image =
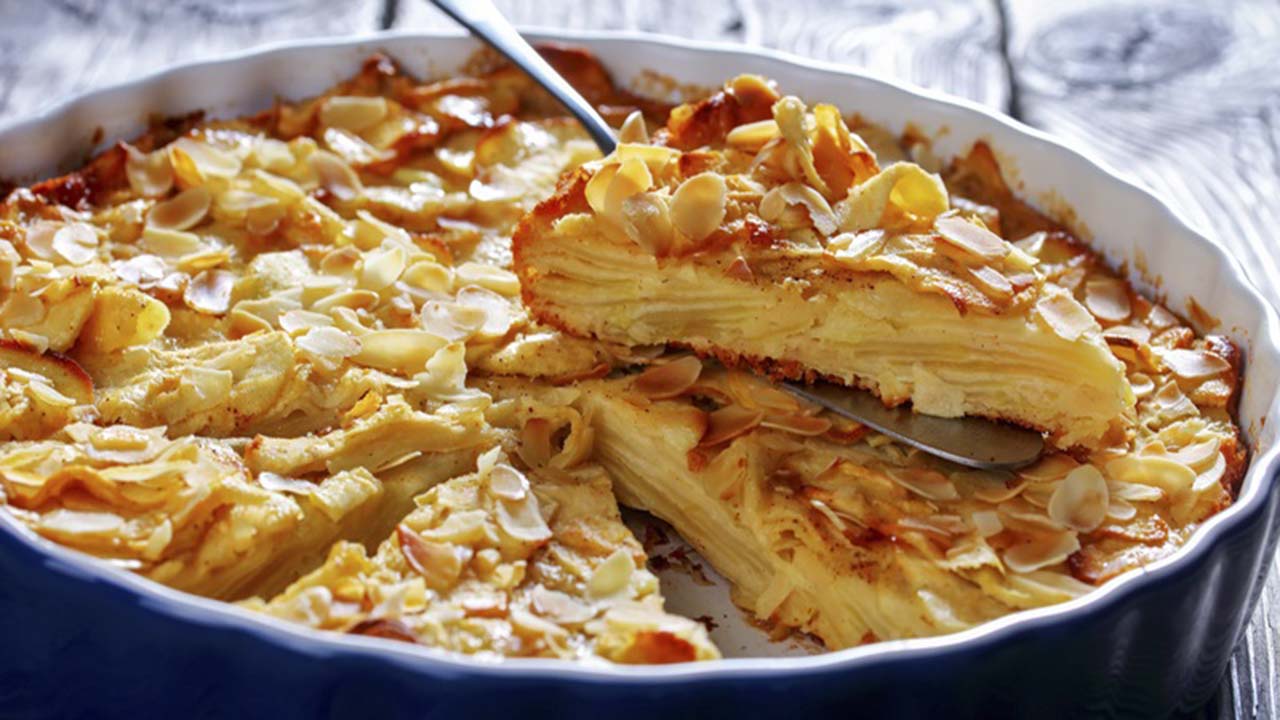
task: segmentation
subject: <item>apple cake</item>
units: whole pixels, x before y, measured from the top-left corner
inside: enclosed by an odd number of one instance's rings
[[[703,100],[673,107],[616,88],[598,61],[580,49],[546,48],[545,53],[616,126],[625,142],[607,159],[529,78],[500,64],[426,83],[379,56],[329,92],[239,119],[170,118],[61,177],[6,190],[0,203],[0,514],[9,530],[63,545],[158,582],[321,631],[375,636],[468,655],[643,663],[713,660],[720,654],[703,624],[669,612],[643,547],[620,520],[619,502],[665,519],[732,584],[732,599],[756,621],[814,635],[828,648],[952,632],[1013,612],[1066,600],[1174,551],[1206,519],[1231,503],[1247,461],[1231,408],[1239,381],[1239,353],[1226,338],[1199,335],[1169,310],[1134,291],[1067,229],[1016,198],[985,144],[943,164],[918,131],[899,136],[824,104],[809,108],[759,77],[739,77]],[[1045,431],[1052,449],[1037,464],[1017,472],[975,472],[932,458],[781,391],[778,377],[838,379],[931,414],[996,416]]]

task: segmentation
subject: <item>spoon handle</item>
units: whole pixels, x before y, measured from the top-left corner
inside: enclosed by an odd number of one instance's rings
[[[515,29],[489,0],[429,0],[436,6],[531,76],[534,81],[553,95],[583,125],[603,154],[607,155],[613,151],[617,142],[613,131],[596,110],[523,39]]]

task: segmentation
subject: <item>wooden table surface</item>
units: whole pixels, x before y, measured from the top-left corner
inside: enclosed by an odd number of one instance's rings
[[[1280,251],[1270,229],[1280,225],[1280,2],[1261,0],[1217,3],[1169,0],[1134,2],[1015,0],[664,0],[502,0],[498,4],[518,24],[547,27],[629,29],[761,45],[848,64],[979,101],[1071,141],[1161,195],[1243,261],[1253,280],[1275,302],[1280,301]],[[449,27],[451,22],[419,0],[0,0],[0,123],[20,117],[76,92],[132,78],[169,64],[205,58],[266,42],[387,29]],[[1201,714],[1212,718],[1274,718],[1278,716],[1277,627],[1280,622],[1280,571],[1272,567],[1269,585],[1218,695]]]

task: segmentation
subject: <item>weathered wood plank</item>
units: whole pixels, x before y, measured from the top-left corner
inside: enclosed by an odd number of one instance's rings
[[[150,2],[146,0],[55,0],[28,2],[16,0],[0,4],[0,123],[29,113],[69,95],[98,86],[133,79],[175,63],[216,56],[264,43],[309,37],[377,30],[384,6],[383,0],[227,0],[220,2]]]
[[[670,0],[631,2],[619,0],[498,0],[497,5],[518,25],[566,28],[633,29],[707,40],[742,42],[793,52],[806,57],[840,62],[1004,108],[1008,99],[1008,86],[999,44],[999,18],[995,5],[988,0],[964,0],[960,2],[865,0],[837,3],[826,0],[791,0],[781,3],[758,0],[709,0],[695,3]],[[450,27],[453,22],[422,0],[399,0],[395,29]]]
[[[1280,225],[1280,68],[1280,5],[1271,2],[1205,3],[1176,2],[1118,6],[1098,0],[1073,4],[1007,0],[1010,60],[1020,92],[1020,108],[1025,121],[1071,140],[1159,194],[1243,262],[1252,279],[1273,302],[1280,302],[1280,249],[1273,234]],[[1210,716],[1246,718],[1280,717],[1280,683],[1277,666],[1277,627],[1280,623],[1280,569],[1273,568],[1263,598],[1217,700],[1207,710]]]

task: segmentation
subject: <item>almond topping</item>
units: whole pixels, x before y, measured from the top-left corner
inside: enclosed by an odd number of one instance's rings
[[[310,330],[296,341],[297,346],[311,354],[335,360],[339,360],[356,355],[361,352],[361,343],[349,334],[334,327],[318,327]]]
[[[1224,358],[1208,350],[1186,349],[1156,350],[1162,361],[1179,377],[1185,379],[1196,379],[1218,375],[1230,369],[1230,365]]]
[[[1003,561],[1010,570],[1017,573],[1027,573],[1064,562],[1072,554],[1080,549],[1079,539],[1073,531],[1064,531],[1059,533],[1038,535],[1027,542],[1011,547],[1004,553]]]
[[[524,500],[515,502],[498,501],[496,511],[498,526],[504,534],[518,542],[539,545],[551,539],[551,532],[540,512],[538,502],[532,493],[526,493]]]
[[[699,447],[709,447],[719,445],[734,439],[749,432],[762,423],[765,414],[758,410],[749,410],[739,405],[728,405],[712,412],[708,415],[707,430],[699,443]]]
[[[405,329],[392,329],[372,331],[360,337],[360,350],[354,357],[355,361],[364,365],[411,376],[424,370],[427,362],[438,350],[448,344],[445,339],[423,330]]]
[[[593,618],[596,614],[593,608],[562,592],[548,589],[538,584],[530,594],[532,608],[539,614],[563,625],[579,625]]]
[[[220,270],[202,271],[188,283],[183,294],[184,301],[191,308],[199,312],[212,315],[221,315],[227,312],[236,279],[233,273]]]
[[[636,377],[633,383],[634,389],[652,399],[667,399],[680,396],[696,383],[703,368],[702,362],[696,356],[688,355],[667,363],[650,367]]]
[[[72,265],[85,265],[97,257],[98,235],[91,226],[84,223],[75,222],[66,224],[54,233],[51,243],[52,250]]]
[[[429,587],[440,592],[449,590],[456,584],[471,554],[470,549],[451,544],[427,541],[405,524],[397,525],[397,536],[401,550],[408,565],[420,575]]]
[[[1107,514],[1109,503],[1109,495],[1106,480],[1098,470],[1091,465],[1083,465],[1068,473],[1053,493],[1048,503],[1047,510],[1050,518],[1063,525],[1081,532],[1089,532],[1100,526]]]
[[[122,143],[127,155],[125,168],[130,187],[138,194],[145,197],[156,197],[166,195],[174,185],[174,174],[168,153],[163,150],[145,153],[126,143]]]
[[[776,429],[802,436],[817,436],[825,433],[832,428],[832,421],[826,418],[797,414],[790,415],[769,415],[760,424],[764,427]]]
[[[307,160],[310,166],[318,176],[320,184],[335,197],[343,201],[350,201],[362,195],[364,191],[363,185],[355,171],[349,165],[336,155],[327,151],[319,150],[308,156]]]
[[[1090,330],[1099,327],[1091,314],[1068,294],[1058,293],[1043,298],[1035,305],[1037,314],[1053,332],[1063,339],[1072,343]]]
[[[774,119],[766,119],[736,126],[726,135],[726,143],[733,147],[752,152],[757,151],[770,141],[781,136],[780,128]]]
[[[677,230],[694,242],[702,241],[716,230],[724,219],[726,211],[727,188],[723,177],[716,173],[704,172],[687,179],[678,187],[672,197],[670,209],[672,223]]]
[[[1099,278],[1090,280],[1086,283],[1085,296],[1085,305],[1097,319],[1112,323],[1118,323],[1128,318],[1131,313],[1131,305],[1127,289],[1124,283],[1114,278]]]
[[[939,472],[920,468],[885,468],[885,474],[898,484],[911,491],[927,499],[942,501],[959,499],[959,494],[955,486],[948,477]]]
[[[1010,246],[996,234],[974,223],[957,216],[939,218],[935,223],[935,227],[940,237],[951,245],[987,261],[1002,259],[1010,252]]]
[[[320,108],[319,117],[321,123],[328,127],[334,127],[357,133],[376,125],[384,119],[388,113],[388,106],[385,98],[378,96],[373,97],[353,96],[334,96],[326,99]]]
[[[489,493],[498,499],[515,502],[524,500],[528,492],[528,480],[517,470],[508,464],[498,464],[492,468],[487,477],[487,486]]]
[[[199,224],[207,215],[213,198],[208,190],[202,186],[196,186],[183,191],[171,199],[156,205],[147,213],[147,224],[153,227],[174,230],[187,230]]]
[[[624,589],[628,586],[632,574],[636,568],[632,554],[625,548],[618,548],[607,558],[595,568],[587,584],[588,592],[595,597],[604,597],[612,595]]]

